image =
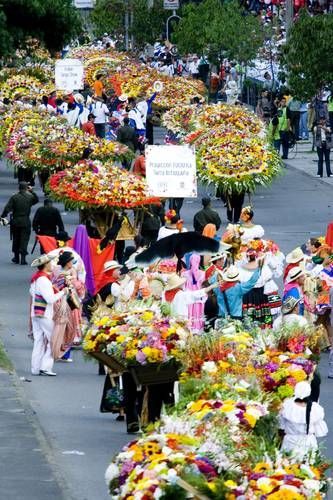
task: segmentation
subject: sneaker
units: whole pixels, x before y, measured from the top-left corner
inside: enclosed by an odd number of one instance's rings
[[[322,178],[322,175],[316,174],[316,177]]]
[[[137,422],[133,422],[128,424],[127,425],[127,433],[130,434],[135,434],[139,432],[140,430],[139,423]]]
[[[65,358],[61,358],[57,360],[57,362],[70,363],[74,362],[73,361],[73,359],[71,358],[63,359]]]
[[[56,376],[56,373],[52,372],[53,371],[44,370],[40,370],[40,375],[52,376],[52,377]]]

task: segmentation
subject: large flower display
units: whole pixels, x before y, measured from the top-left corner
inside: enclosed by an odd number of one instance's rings
[[[183,366],[183,373],[180,379],[180,399],[178,404],[161,417],[161,421],[140,438],[128,444],[114,459],[106,471],[106,481],[113,499],[184,498],[242,500],[299,500],[324,498],[329,483],[324,473],[329,466],[319,452],[308,456],[301,464],[296,459],[279,451],[280,438],[278,432],[277,412],[283,400],[290,395],[289,391],[276,391],[277,386],[289,385],[292,391],[297,381],[311,379],[315,366],[308,349],[315,339],[315,330],[285,329],[265,335],[259,330],[244,331],[244,325],[236,322],[217,331],[187,338],[185,347],[179,345],[173,354]],[[111,318],[102,320],[105,324],[99,334],[95,328],[96,337],[104,335],[103,329],[107,323],[110,329],[118,327],[110,325]],[[155,313],[148,310],[139,312],[147,319]],[[281,345],[289,346],[293,351],[278,351]],[[267,385],[267,376],[275,381],[273,385]],[[131,324],[126,328],[131,331]]]
[[[69,205],[80,208],[135,208],[150,204],[159,202],[158,198],[150,197],[147,192],[145,181],[130,173],[123,169],[117,167],[111,163],[103,163],[97,160],[95,161],[89,160],[87,161],[81,161],[72,167],[52,175],[49,182],[49,186],[53,197],[58,200],[65,202]]]
[[[267,140],[264,124],[251,112],[243,107],[219,104],[215,105],[187,106],[177,106],[163,116],[164,124],[180,142],[184,142],[195,146],[197,154],[197,165],[198,173],[203,182],[215,184],[220,190],[226,193],[252,191],[259,185],[268,185],[281,170],[281,161],[277,152],[270,147]]]

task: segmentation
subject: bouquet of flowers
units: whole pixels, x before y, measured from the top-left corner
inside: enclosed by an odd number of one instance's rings
[[[117,167],[111,163],[103,163],[97,160],[82,161],[70,168],[52,175],[49,182],[49,187],[54,198],[67,203],[74,207],[87,208],[112,208],[116,207],[129,208],[140,207],[154,203],[159,203],[159,199],[148,195],[145,181],[126,171]]]

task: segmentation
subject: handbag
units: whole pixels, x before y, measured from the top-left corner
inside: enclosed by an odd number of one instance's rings
[[[69,292],[69,294],[67,298],[67,302],[71,310],[80,309],[81,305],[81,301],[77,292],[74,288],[71,288]]]

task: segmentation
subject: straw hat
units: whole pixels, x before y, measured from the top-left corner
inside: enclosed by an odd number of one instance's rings
[[[118,100],[122,102],[126,102],[128,98],[128,96],[124,94],[121,94],[118,98]]]
[[[304,381],[297,383],[294,388],[294,399],[300,399],[302,400],[310,396],[311,392],[311,386],[308,382]]]
[[[82,94],[78,93],[74,95],[74,100],[75,98],[76,103],[80,104],[84,104],[84,96]]]
[[[290,296],[283,302],[281,310],[283,314],[287,314],[291,312],[293,312],[292,311],[300,301],[300,298],[297,299],[296,297]]]
[[[31,267],[35,268],[46,264],[53,260],[56,257],[54,256],[49,256],[48,254],[44,254],[42,255],[36,259],[35,258],[31,264]]]
[[[298,247],[296,248],[286,256],[286,262],[289,263],[295,263],[299,262],[304,259],[305,255],[300,247]]]
[[[239,281],[239,270],[236,266],[232,265],[222,274],[223,281],[232,282]]]
[[[291,268],[286,278],[286,284],[290,283],[294,281],[305,274],[303,269],[302,269],[298,266]]]
[[[152,294],[152,295],[157,296],[161,296],[164,289],[165,284],[163,280],[162,279],[158,277],[154,277],[149,283],[149,287]]]
[[[113,260],[112,260],[104,263],[104,272],[105,272],[116,269],[120,269],[122,266],[117,261]]]
[[[227,258],[227,253],[220,253],[222,252],[218,253],[214,255],[210,258],[210,262],[214,262],[220,259],[224,259]]]
[[[186,278],[181,277],[176,274],[172,274],[168,279],[166,289],[165,287],[165,291],[169,291],[174,289],[179,288],[186,282]]]

